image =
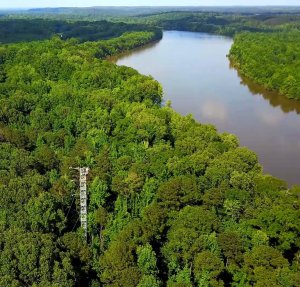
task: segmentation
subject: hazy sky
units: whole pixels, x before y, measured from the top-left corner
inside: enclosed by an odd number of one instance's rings
[[[100,6],[187,6],[191,5],[198,6],[211,6],[218,5],[216,6],[239,5],[252,5],[250,6],[259,5],[300,5],[300,0],[0,0],[0,9],[3,8],[38,7],[77,7]]]

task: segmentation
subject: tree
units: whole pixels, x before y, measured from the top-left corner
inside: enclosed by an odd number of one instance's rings
[[[150,244],[146,244],[145,246],[140,246],[137,248],[137,252],[138,258],[137,262],[139,269],[142,274],[142,277],[140,281],[138,286],[141,287],[148,287],[152,286],[155,287],[159,287],[160,283],[157,277],[158,273],[157,267],[156,256]]]
[[[198,286],[223,286],[222,282],[218,282],[217,278],[219,277],[224,268],[224,265],[221,259],[210,251],[204,251],[196,255],[196,256],[194,260],[194,275],[198,284]]]

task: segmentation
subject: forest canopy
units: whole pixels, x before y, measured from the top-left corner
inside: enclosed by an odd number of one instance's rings
[[[300,39],[300,31],[295,31],[293,32],[280,32],[268,34],[264,33],[247,33],[236,36],[229,56],[232,61],[233,65],[237,67],[242,74],[247,77],[262,85],[268,89],[277,91],[281,94],[286,96],[289,98],[300,100],[300,76],[299,72],[300,62],[300,49],[299,45]]]

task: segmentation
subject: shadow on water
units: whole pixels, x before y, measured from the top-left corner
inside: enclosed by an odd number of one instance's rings
[[[161,40],[157,40],[159,41],[152,42],[143,46],[127,51],[124,52],[117,55],[108,57],[107,60],[115,64],[117,63],[120,58],[125,59],[128,57],[129,57],[134,54],[137,55],[142,53],[146,50],[154,48],[157,44],[158,45]]]
[[[264,99],[267,100],[272,107],[278,107],[285,113],[295,112],[300,115],[300,101],[289,99],[286,97],[282,95],[277,92],[268,90],[261,85],[254,83],[253,81],[246,77],[242,75],[241,74],[238,69],[237,69],[230,63],[229,65],[231,69],[235,70],[241,80],[240,82],[242,85],[247,87],[250,93],[254,96],[263,96]]]

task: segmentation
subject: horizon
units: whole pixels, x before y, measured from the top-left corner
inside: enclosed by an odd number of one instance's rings
[[[172,0],[103,0],[63,0],[30,0],[26,1],[20,0],[12,0],[5,3],[0,3],[0,9],[23,9],[46,8],[92,8],[97,7],[101,8],[110,7],[152,7],[150,8],[157,7],[212,7],[299,7],[300,5],[299,0],[213,0],[209,1],[205,0],[190,0],[186,1]]]
[[[179,7],[186,8],[240,8],[238,7],[246,8],[254,8],[256,7],[261,8],[266,7],[266,8],[270,7],[279,8],[291,8],[295,7],[300,8],[300,4],[298,5],[292,4],[294,5],[289,5],[285,4],[279,5],[266,4],[262,5],[249,5],[251,4],[244,5],[241,4],[237,5],[109,5],[87,6],[33,6],[5,7],[1,7],[0,5],[0,10],[16,10],[20,9],[24,10],[35,9],[43,9],[76,8],[181,8]]]

